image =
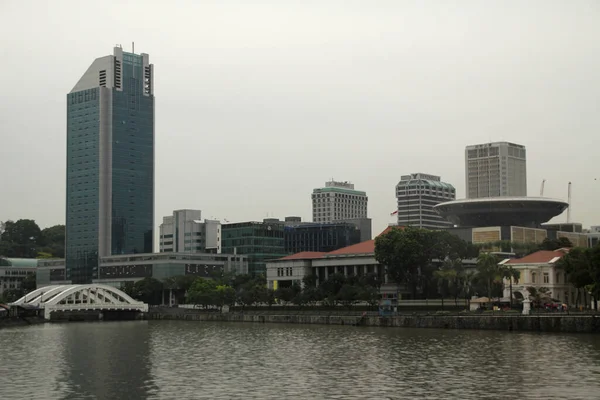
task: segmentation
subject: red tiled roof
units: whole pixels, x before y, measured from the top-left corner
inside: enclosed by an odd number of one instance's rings
[[[278,259],[279,260],[297,260],[310,259],[319,258],[328,253],[322,252],[313,252],[305,251],[307,252],[302,252],[294,254]]]
[[[400,229],[402,230],[406,228],[403,226],[388,226],[385,230],[378,235],[377,236],[377,237],[383,235],[384,235],[395,229]]]
[[[335,250],[331,252],[302,252],[290,255],[276,260],[276,261],[297,260],[304,260],[329,257],[330,256],[337,256],[359,254],[373,254],[375,251],[375,240],[368,240],[356,244]],[[381,233],[378,236],[385,234],[394,229],[404,229],[404,226],[389,226]]]
[[[507,264],[529,264],[548,263],[553,259],[557,257],[561,257],[568,253],[568,249],[561,249],[553,251],[548,251],[544,250],[533,253],[521,258],[517,259],[512,259],[507,262]]]
[[[369,240],[349,246],[324,254],[324,257],[342,255],[361,254],[374,253],[375,249],[375,240]]]

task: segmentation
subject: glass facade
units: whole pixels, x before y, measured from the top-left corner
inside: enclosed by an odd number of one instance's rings
[[[225,254],[235,254],[246,255],[248,259],[248,272],[253,275],[262,274],[266,274],[266,261],[284,257],[290,254],[285,250],[284,235],[284,227],[283,223],[246,222],[222,225],[222,252]]]
[[[99,128],[100,110],[99,101],[100,97],[99,88],[95,88],[74,93],[67,94],[67,165],[66,210],[66,279],[71,280],[75,283],[88,282],[97,274],[98,268],[99,161]]]
[[[355,225],[347,223],[338,223],[336,224],[306,224],[295,226],[286,226],[284,232],[285,249],[287,253],[293,254],[306,251],[317,252],[329,252],[361,242],[361,232]]]
[[[142,56],[124,52],[122,71],[123,91],[113,90],[112,115],[112,211],[111,254],[151,253],[153,240],[154,176],[154,137],[153,133],[154,117],[154,96],[144,96],[144,86]]]
[[[117,254],[151,253],[153,241],[154,185],[154,96],[148,93],[142,56],[123,52],[123,60],[115,73],[115,87],[106,87],[106,70],[99,70],[98,86],[67,94],[67,154],[66,233],[65,278],[75,283],[88,283],[99,277],[98,264],[100,245],[101,220],[107,221],[106,229],[111,237],[104,253]],[[104,202],[102,193],[108,193]],[[104,206],[106,215],[101,215]]]

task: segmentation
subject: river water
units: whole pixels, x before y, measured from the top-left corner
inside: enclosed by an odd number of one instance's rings
[[[288,399],[591,399],[600,397],[600,336],[496,332],[334,326],[219,323],[172,321],[129,321],[51,324],[0,329],[0,399]]]

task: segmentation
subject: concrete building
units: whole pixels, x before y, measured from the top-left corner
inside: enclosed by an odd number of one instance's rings
[[[6,258],[0,257],[0,298],[6,291],[19,291],[21,288],[22,282],[28,275],[35,274],[37,269],[38,259],[11,258]]]
[[[575,305],[578,300],[577,298],[578,294],[576,288],[568,282],[566,275],[563,270],[556,266],[559,260],[568,253],[568,249],[561,249],[554,251],[539,251],[518,259],[503,260],[502,264],[508,265],[520,272],[520,279],[512,281],[513,297],[520,299],[529,295],[527,287],[534,287],[537,289],[544,287],[549,288],[549,297],[570,305]],[[510,286],[509,281],[505,279],[504,286],[504,297],[510,297]]]
[[[367,219],[367,211],[368,197],[364,191],[355,190],[354,185],[348,182],[339,182],[333,180],[325,183],[325,187],[314,189],[312,195],[313,222],[322,223],[327,223],[344,221],[354,219]]]
[[[212,220],[201,220],[201,210],[175,210],[172,216],[167,216],[163,217],[163,222],[159,228],[159,252],[166,252],[218,253],[221,253],[221,225],[220,221]]]
[[[600,226],[592,226],[590,227],[590,231],[591,232],[587,233],[588,239],[588,247],[593,247],[599,245],[600,245]]]
[[[222,249],[224,253],[246,255],[248,259],[248,272],[251,274],[265,274],[266,261],[283,257],[289,254],[285,251],[284,234],[284,229],[285,223],[276,218],[268,218],[260,222],[253,221],[247,222],[222,224]]]
[[[195,253],[152,253],[150,254],[122,255],[103,257],[99,261],[99,269],[98,278],[92,283],[100,283],[119,288],[125,282],[134,282],[149,277],[160,280],[177,276],[188,275],[207,278],[211,278],[214,274],[226,273],[244,274],[248,273],[248,266],[247,257],[242,255]],[[64,280],[65,272],[64,260],[53,260],[40,266],[38,273],[37,282],[38,287],[59,284],[67,284]]]
[[[153,251],[154,201],[154,73],[147,54],[137,54],[125,52],[119,47],[115,47],[113,54],[98,58],[93,62],[67,95],[66,254],[66,279],[75,283],[89,283],[98,278],[99,258],[117,254],[149,253]]]
[[[525,146],[507,142],[490,143],[467,146],[465,151],[466,195],[468,199],[505,196],[527,196],[526,151]]]
[[[428,229],[438,229],[451,227],[452,223],[441,216],[438,212],[434,211],[433,207],[438,204],[450,201],[455,200],[456,196],[455,188],[451,184],[443,182],[439,176],[420,173],[415,173],[402,176],[400,181],[396,187],[397,209],[397,224],[400,226],[410,226]]]
[[[307,223],[296,225],[289,225],[284,227],[284,240],[286,253],[292,254],[309,251],[310,252],[329,252],[361,242],[361,234],[360,230],[356,225],[345,222],[327,224],[313,223]]]

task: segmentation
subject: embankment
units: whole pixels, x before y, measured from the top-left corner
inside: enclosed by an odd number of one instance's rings
[[[573,315],[557,314],[525,316],[520,315],[403,315],[382,317],[370,315],[363,317],[355,315],[326,315],[292,314],[280,315],[276,314],[244,313],[216,313],[198,312],[182,309],[172,309],[168,310],[152,310],[146,314],[146,318],[152,320],[174,320],[240,322],[303,324],[339,325],[379,327],[427,328],[442,329],[469,329],[515,331],[548,332],[577,333],[600,333],[600,316],[590,315]]]

